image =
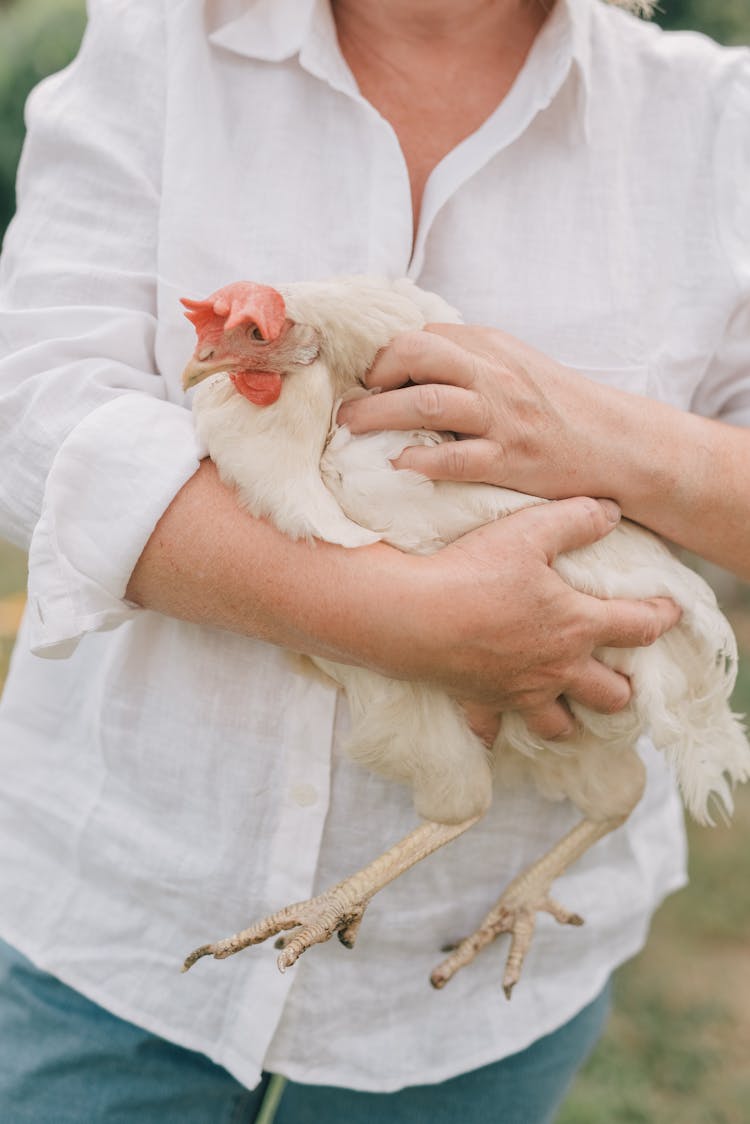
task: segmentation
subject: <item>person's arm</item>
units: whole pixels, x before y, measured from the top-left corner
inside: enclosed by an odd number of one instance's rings
[[[0,481],[0,534],[29,552],[29,633],[32,650],[43,656],[67,656],[86,632],[117,626],[139,610],[122,599],[127,581],[147,539],[173,497],[198,468],[199,454],[190,412],[172,400],[156,364],[158,246],[165,91],[163,5],[146,0],[103,0],[92,7],[81,51],[72,65],[34,90],[27,106],[27,137],[19,172],[17,213],[5,237],[0,268],[0,439],[4,457]]]
[[[95,6],[79,58],[32,95],[19,186],[19,209],[4,246],[0,284],[0,412],[5,460],[0,482],[0,533],[30,550],[29,609],[32,648],[41,655],[67,656],[86,632],[116,626],[146,607],[258,636],[304,651],[321,652],[403,675],[434,679],[461,693],[543,709],[564,690],[608,709],[626,703],[628,683],[592,662],[590,653],[597,644],[648,640],[674,620],[675,610],[665,606],[612,606],[574,596],[548,567],[545,552],[563,548],[565,533],[529,543],[523,520],[455,545],[437,561],[409,559],[385,547],[361,552],[289,542],[270,528],[244,517],[207,464],[200,468],[190,413],[169,400],[155,361],[157,253],[165,94],[163,9],[144,0],[103,2]],[[595,538],[606,526],[591,531],[590,503],[571,528]],[[528,527],[559,517],[530,513]],[[532,589],[531,550],[539,573],[539,590]],[[548,643],[546,663],[535,656]]]
[[[149,540],[131,577],[126,596],[141,606],[179,618],[260,638],[297,651],[365,666],[395,677],[436,681],[456,697],[479,700],[493,709],[519,709],[542,736],[561,736],[571,729],[570,715],[556,700],[562,693],[605,713],[622,708],[631,696],[628,681],[592,658],[595,647],[648,645],[678,620],[680,611],[669,601],[598,600],[573,591],[549,565],[557,553],[596,541],[612,530],[619,516],[613,506],[582,498],[526,510],[470,534],[428,558],[406,555],[383,544],[351,550],[320,542],[291,541],[266,523],[244,514],[208,460],[175,498]]]
[[[396,390],[345,404],[338,417],[356,432],[384,428],[407,429],[420,426],[456,431],[469,439],[430,448],[408,448],[396,463],[435,478],[489,482],[552,499],[581,495],[608,496],[617,502],[625,516],[745,578],[750,578],[750,430],[709,419],[593,382],[501,331],[482,327],[434,325],[426,332],[403,335],[380,355],[369,376],[370,385]]]
[[[726,297],[704,339],[687,339],[684,352],[677,348],[673,377],[694,378],[687,361],[701,373],[697,385],[690,384],[692,413],[593,382],[501,331],[481,327],[436,325],[429,331],[402,337],[380,356],[371,373],[370,385],[402,389],[347,404],[339,416],[358,432],[365,429],[426,427],[456,431],[470,439],[435,447],[407,450],[397,463],[439,478],[492,482],[551,499],[582,494],[613,497],[627,517],[745,578],[750,578],[750,428],[750,355],[750,209],[747,186],[750,169],[750,66],[747,55],[736,54],[718,98],[712,157],[706,160],[705,175],[714,178],[710,208],[686,219],[696,225],[690,237],[702,239],[706,263],[705,275],[677,279],[671,303],[680,308],[681,324],[689,322],[689,300],[698,301],[717,284]],[[643,290],[644,305],[662,295]],[[408,378],[418,385],[403,387]]]

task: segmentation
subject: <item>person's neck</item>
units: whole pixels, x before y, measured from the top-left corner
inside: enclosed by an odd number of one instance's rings
[[[533,37],[554,4],[554,0],[381,0],[374,4],[369,0],[332,0],[332,7],[340,40],[367,40],[374,49],[384,46],[408,49],[418,45],[423,49],[447,49],[463,52],[477,50],[484,53],[488,44],[509,43]]]
[[[489,116],[511,88],[555,0],[377,0],[331,0],[340,47],[364,97],[390,122],[397,136],[407,164],[411,187],[414,227],[416,232],[425,183],[435,165]]]

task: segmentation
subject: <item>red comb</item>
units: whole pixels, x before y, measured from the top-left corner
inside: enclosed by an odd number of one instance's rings
[[[185,316],[193,323],[199,336],[211,327],[225,331],[229,331],[246,323],[256,324],[266,340],[274,340],[278,338],[284,326],[286,315],[284,300],[280,293],[271,287],[241,280],[223,287],[204,300],[198,301],[182,298],[181,302],[186,310]]]

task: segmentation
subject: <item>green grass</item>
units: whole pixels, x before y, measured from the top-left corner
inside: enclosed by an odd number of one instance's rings
[[[725,1042],[731,1035],[731,1019],[719,1004],[677,1005],[638,986],[636,969],[619,974],[615,1011],[610,1028],[578,1082],[557,1124],[706,1124],[711,1121],[733,1124],[747,1119],[742,1114],[744,1090],[741,1077],[728,1084],[723,1076],[717,1081],[726,1057]]]
[[[22,552],[0,541],[0,599],[19,592],[25,589],[26,581],[26,558]],[[13,645],[12,638],[0,633],[0,690],[7,673],[8,665]]]
[[[25,590],[27,569],[25,553],[3,542],[0,542],[0,599]]]
[[[557,1124],[747,1124],[750,1090],[745,1051],[741,1044],[746,1035],[728,1002],[709,998],[701,1000],[683,996],[682,971],[703,973],[701,987],[709,993],[715,964],[706,971],[701,953],[690,958],[678,957],[672,968],[659,955],[660,971],[653,969],[653,950],[661,941],[657,925],[647,952],[618,973],[615,992],[615,1009],[608,1031],[579,1078]]]

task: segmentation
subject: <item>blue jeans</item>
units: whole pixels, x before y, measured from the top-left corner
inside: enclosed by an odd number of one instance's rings
[[[251,1092],[202,1055],[177,1046],[116,1017],[34,966],[15,950],[0,941],[0,1120],[8,1124],[244,1124],[255,1121],[268,1089],[269,1075]],[[564,1026],[515,1055],[437,1085],[411,1087],[392,1094],[362,1093],[340,1088],[286,1083],[273,1124],[528,1124],[550,1124],[576,1072],[600,1036],[610,1007],[607,987],[598,998]]]

